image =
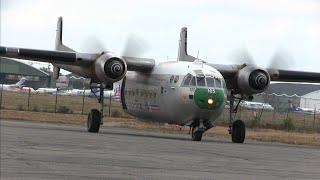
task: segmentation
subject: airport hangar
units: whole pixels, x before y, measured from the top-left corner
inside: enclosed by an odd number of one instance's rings
[[[36,89],[46,87],[50,87],[51,79],[51,78],[50,74],[36,68],[28,64],[14,59],[8,58],[2,58],[1,56],[0,61],[0,84],[14,84],[18,82],[22,77],[26,78],[24,85]]]
[[[269,103],[273,107],[274,107],[276,111],[286,111],[289,105],[288,101],[290,100],[295,106],[305,108],[315,109],[320,109],[320,84],[296,83],[271,83],[267,90],[260,94],[254,95],[254,100],[252,101],[258,102]]]

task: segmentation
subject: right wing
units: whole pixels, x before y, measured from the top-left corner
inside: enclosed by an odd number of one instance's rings
[[[59,65],[59,64],[75,66],[83,66],[85,67],[94,63],[99,57],[104,54],[86,53],[72,52],[62,51],[42,50],[32,49],[20,48],[6,47],[0,46],[0,57],[16,58],[17,59],[45,62],[53,63]],[[121,57],[126,63],[129,71],[133,71],[148,72],[152,70],[155,65],[155,60],[148,58],[139,58],[135,57],[121,56]]]
[[[131,57],[121,56],[117,56],[110,52],[94,53],[82,53],[76,52],[72,49],[66,46],[62,42],[62,28],[63,22],[62,17],[59,17],[57,24],[56,36],[55,43],[55,50],[46,50],[30,49],[22,48],[6,47],[0,46],[0,57],[16,58],[17,59],[39,61],[52,63],[54,66],[54,77],[57,78],[59,73],[60,68],[61,68],[86,78],[90,78],[94,81],[98,83],[102,82],[109,83],[115,82],[119,80],[125,76],[127,70],[132,71],[146,72],[150,72],[155,65],[155,61],[152,59]]]
[[[81,66],[81,65],[93,63],[99,56],[99,54],[79,53],[75,52],[57,51],[44,50],[30,49],[22,48],[6,47],[0,46],[0,56],[3,57],[13,58],[25,60],[31,60],[36,61],[47,62],[57,64],[64,64],[68,65]]]
[[[16,59],[37,61],[46,62],[52,63],[59,68],[61,68],[83,77],[92,79],[95,83],[112,83],[121,80],[125,75],[127,70],[132,71],[137,71],[147,73],[151,71],[155,65],[155,59],[139,58],[122,56],[117,56],[109,52],[104,52],[100,54],[71,52],[61,51],[40,50],[34,49],[18,48],[6,47],[0,46],[0,57],[16,58]],[[56,74],[59,72],[55,72]]]

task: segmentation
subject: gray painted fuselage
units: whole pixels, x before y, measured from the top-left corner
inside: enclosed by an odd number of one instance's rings
[[[146,119],[173,124],[188,125],[194,120],[201,120],[213,122],[222,114],[225,106],[227,94],[225,83],[221,74],[215,69],[199,61],[191,62],[173,61],[171,62],[166,62],[156,65],[151,73],[143,73],[132,71],[128,71],[126,77],[123,81],[122,86],[122,100],[124,111],[135,117]],[[198,87],[186,86],[182,86],[183,79],[188,73],[192,73],[196,70],[197,71],[201,70],[205,74],[209,74],[214,77],[222,79],[223,83],[223,93],[224,99],[219,108],[213,109],[204,109],[197,106],[193,98],[191,100],[190,95],[194,97],[194,90]]]

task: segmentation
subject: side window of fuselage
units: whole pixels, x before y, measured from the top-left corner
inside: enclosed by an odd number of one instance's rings
[[[186,76],[185,77],[182,84],[184,86],[189,86],[190,81],[192,77],[192,76],[193,75],[189,74]]]
[[[170,83],[172,83],[174,79],[174,76],[171,76],[170,79]]]
[[[174,81],[174,83],[177,83],[179,79],[179,76],[175,76]]]

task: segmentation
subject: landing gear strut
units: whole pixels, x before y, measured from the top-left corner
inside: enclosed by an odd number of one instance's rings
[[[234,107],[234,101],[235,97],[233,91],[231,91],[230,100],[230,117],[229,130],[229,134],[231,134],[233,144],[234,143],[243,143],[245,139],[245,133],[246,131],[245,124],[242,120],[238,120],[234,121],[235,114],[236,114],[240,103],[242,99],[243,98],[239,98],[239,102],[237,104],[235,108]]]
[[[206,131],[213,127],[213,124],[211,122],[200,120],[196,120],[190,125],[191,131],[191,136],[193,141],[201,141],[202,137],[202,134]]]
[[[102,84],[101,83],[99,87],[95,86],[92,86],[92,84],[90,81],[90,88],[93,93],[97,99],[101,106],[101,110],[100,111],[96,109],[91,109],[88,115],[87,122],[87,131],[90,132],[96,133],[99,131],[100,127],[103,123],[103,119],[104,115],[103,113],[104,95],[104,89],[113,89],[113,84],[107,84],[109,85]],[[93,90],[93,88],[99,88],[100,92],[98,97],[96,94],[96,91]]]

